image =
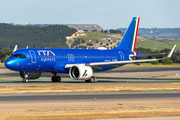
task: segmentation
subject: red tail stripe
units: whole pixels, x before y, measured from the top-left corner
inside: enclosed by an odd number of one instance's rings
[[[140,17],[138,17],[137,21],[138,19],[137,24],[135,36],[135,39],[133,49],[134,52],[135,50],[136,42],[138,30],[139,23]]]

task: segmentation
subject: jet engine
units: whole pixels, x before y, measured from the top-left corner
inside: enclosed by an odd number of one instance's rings
[[[36,79],[40,77],[41,75],[41,73],[39,72],[20,72],[20,74],[21,78],[25,78],[26,75],[26,79]]]
[[[78,66],[74,66],[70,68],[69,73],[69,74],[72,79],[79,80],[88,80],[92,77],[93,73],[93,71],[91,67],[82,65],[76,65]]]

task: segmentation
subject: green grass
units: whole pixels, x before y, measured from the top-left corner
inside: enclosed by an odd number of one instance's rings
[[[176,50],[180,50],[180,40],[148,40],[146,41],[142,41],[144,42],[139,41],[138,43],[138,47],[149,48],[153,50],[153,51],[160,50],[166,48],[167,48],[171,49],[173,45],[177,44],[176,45]]]

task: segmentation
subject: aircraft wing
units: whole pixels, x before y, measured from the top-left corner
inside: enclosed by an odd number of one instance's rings
[[[154,61],[166,59],[171,58],[173,52],[174,52],[176,46],[175,44],[167,56],[164,58],[149,59],[135,60],[120,61],[110,62],[101,62],[87,63],[85,64],[86,66],[97,67],[105,66],[110,65],[117,65],[121,64],[136,63],[149,62]],[[69,68],[75,65],[78,65],[76,64],[68,64],[64,67],[67,68]]]

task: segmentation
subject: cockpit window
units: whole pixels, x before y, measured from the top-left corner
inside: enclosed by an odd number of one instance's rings
[[[21,54],[15,54],[10,56],[12,57],[10,58],[16,58],[14,57],[22,58],[26,58],[25,55]]]

